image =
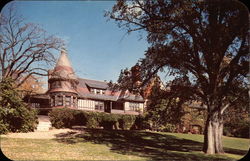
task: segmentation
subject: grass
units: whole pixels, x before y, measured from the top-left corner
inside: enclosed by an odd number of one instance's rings
[[[111,131],[96,129],[86,129],[83,134],[65,133],[61,134],[55,139],[31,139],[9,138],[1,137],[1,150],[7,157],[13,160],[82,160],[160,160],[237,160],[241,158],[246,154],[249,147],[249,139],[234,138],[228,137],[224,137],[223,140],[226,154],[220,155],[207,155],[201,152],[203,137],[202,135],[183,134],[175,133],[163,133],[139,131]]]

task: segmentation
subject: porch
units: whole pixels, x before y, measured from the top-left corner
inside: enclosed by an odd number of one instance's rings
[[[104,100],[106,101],[94,100],[79,100],[77,109],[81,110],[97,112],[104,112],[118,114],[124,114],[139,115],[142,111],[140,113],[140,108],[139,102],[137,107],[133,106],[135,105],[135,103],[131,104],[131,103],[127,102],[123,102]],[[130,103],[131,105],[130,107]]]

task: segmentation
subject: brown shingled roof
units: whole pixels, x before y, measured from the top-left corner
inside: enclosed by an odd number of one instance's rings
[[[137,96],[130,93],[125,94],[127,95],[121,94],[125,92],[118,91],[114,92],[110,90],[107,82],[105,82],[99,81],[86,79],[78,78],[79,83],[77,87],[77,90],[80,97],[85,98],[101,100],[108,100],[112,101],[125,100],[133,101],[144,102],[143,98],[141,96]],[[90,93],[89,88],[93,88],[106,90],[105,91],[105,93],[101,95]]]

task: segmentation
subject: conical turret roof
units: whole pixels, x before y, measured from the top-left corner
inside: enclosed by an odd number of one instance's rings
[[[60,56],[52,73],[51,78],[58,79],[75,80],[77,80],[77,78],[74,73],[74,71],[68,57],[67,51],[64,49],[62,49],[61,52]]]

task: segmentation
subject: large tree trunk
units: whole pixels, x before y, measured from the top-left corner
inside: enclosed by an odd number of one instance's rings
[[[221,115],[220,116],[220,112],[216,111],[215,113],[209,114],[205,125],[204,138],[204,140],[203,151],[208,154],[223,153],[224,153],[222,141],[223,129],[223,119]]]

